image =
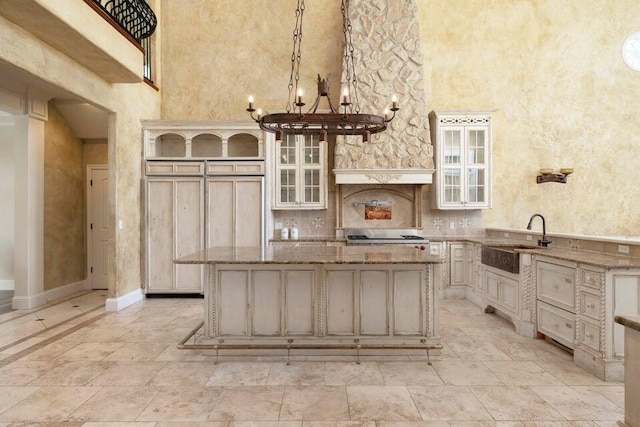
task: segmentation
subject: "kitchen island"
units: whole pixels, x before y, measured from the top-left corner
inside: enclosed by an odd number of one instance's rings
[[[307,247],[225,247],[208,249],[176,260],[177,264],[203,264],[207,271],[208,282],[205,286],[204,342],[238,348],[282,348],[286,346],[300,348],[385,348],[408,346],[437,347],[440,342],[438,331],[438,305],[436,295],[440,275],[434,275],[434,265],[443,262],[441,258],[409,246],[372,246]]]

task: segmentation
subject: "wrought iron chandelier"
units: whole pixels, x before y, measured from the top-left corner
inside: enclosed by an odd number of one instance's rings
[[[303,101],[303,93],[299,83],[299,74],[301,58],[302,24],[305,7],[304,0],[298,0],[296,11],[296,22],[293,34],[293,49],[291,57],[291,70],[288,88],[288,98],[286,106],[286,112],[263,115],[261,109],[255,109],[253,96],[249,96],[249,104],[247,110],[254,121],[258,123],[261,129],[276,134],[276,140],[282,140],[282,134],[320,134],[320,140],[326,140],[327,135],[361,135],[364,143],[370,141],[370,135],[384,131],[399,109],[396,96],[392,97],[391,107],[381,115],[360,113],[357,79],[354,63],[354,49],[351,36],[352,28],[349,16],[349,0],[342,0],[341,7],[345,48],[344,61],[346,82],[342,92],[340,107],[335,107],[330,97],[329,77],[322,79],[318,74],[317,85],[317,97],[307,113],[301,109],[306,105]],[[323,97],[327,97],[328,111],[324,112],[317,111]]]

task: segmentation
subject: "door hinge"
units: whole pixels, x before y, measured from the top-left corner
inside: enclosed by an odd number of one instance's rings
[[[93,229],[93,225],[91,222],[90,227],[91,231]]]
[[[91,178],[90,182],[90,186],[94,185],[93,184],[93,180]]]
[[[93,267],[90,268],[91,273],[93,273]]]

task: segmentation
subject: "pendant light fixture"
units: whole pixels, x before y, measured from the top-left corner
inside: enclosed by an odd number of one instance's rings
[[[351,23],[349,17],[349,0],[342,0],[341,7],[343,21],[342,30],[346,48],[344,60],[346,82],[342,92],[340,107],[335,106],[330,97],[330,87],[329,76],[323,79],[318,74],[317,83],[317,96],[308,111],[303,112],[304,102],[302,89],[299,83],[299,74],[301,58],[302,25],[305,7],[304,0],[298,0],[296,11],[296,21],[293,37],[294,42],[291,58],[291,70],[288,88],[288,97],[285,112],[281,113],[263,114],[261,109],[254,109],[254,97],[249,95],[249,104],[247,110],[254,121],[265,131],[275,133],[278,141],[282,140],[282,134],[320,134],[320,140],[326,140],[327,135],[361,135],[364,142],[369,142],[370,135],[384,131],[399,109],[395,94],[392,98],[391,106],[381,115],[361,113],[358,94],[358,84],[354,64],[354,50],[351,34]],[[318,112],[318,108],[324,96],[328,105],[326,112]]]

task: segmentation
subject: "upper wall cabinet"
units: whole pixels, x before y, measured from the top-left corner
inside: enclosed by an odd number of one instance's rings
[[[434,183],[435,189],[432,193],[434,198],[434,207],[438,209],[485,209],[491,207],[491,114],[484,112],[431,112],[430,117],[431,121],[432,137],[434,141],[436,168]]]
[[[264,143],[263,132],[253,123],[206,122],[168,121],[144,121],[144,151],[146,159],[171,159],[175,160],[194,159],[218,159],[225,160],[264,159]]]
[[[276,141],[274,145],[275,175],[274,179],[273,204],[273,209],[325,209],[327,205],[327,142],[319,140],[319,135],[284,135],[282,141]]]

